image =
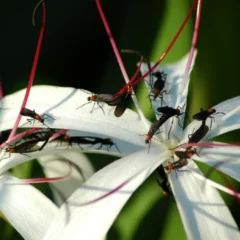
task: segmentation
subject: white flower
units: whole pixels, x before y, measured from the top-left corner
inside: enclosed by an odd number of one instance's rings
[[[173,153],[168,150],[188,141],[188,134],[199,128],[202,122],[194,121],[182,131],[175,117],[169,139],[168,134],[172,119],[168,120],[162,127],[163,132],[153,137],[149,151],[143,135],[147,134],[151,123],[145,119],[144,123],[137,113],[127,109],[122,117],[116,118],[113,113],[113,108],[105,104],[101,104],[105,114],[96,104],[91,114],[92,103],[75,110],[87,101],[89,94],[84,91],[71,88],[65,88],[46,86],[34,86],[31,92],[27,107],[41,113],[51,114],[55,120],[46,119],[46,123],[50,128],[69,129],[68,135],[76,135],[110,137],[119,148],[120,154],[113,145],[109,151],[104,147],[97,151],[97,146],[86,146],[83,151],[110,154],[122,157],[96,173],[83,184],[79,186],[69,198],[68,203],[63,205],[59,210],[55,205],[33,187],[9,184],[14,181],[12,176],[3,175],[0,184],[0,209],[25,239],[32,239],[33,233],[36,239],[103,239],[112,224],[126,202],[141,183],[161,164],[166,161],[170,161]],[[215,188],[196,178],[196,174],[201,174],[195,163],[189,159],[186,169],[192,172],[179,172],[176,177],[174,172],[169,174],[172,190],[181,215],[186,232],[189,239],[237,239],[239,235],[239,230],[227,207]],[[161,66],[161,70],[167,73],[167,87],[171,92],[164,96],[164,102],[169,106],[175,108],[179,106],[184,108],[180,111],[185,111],[188,88],[188,83],[183,90],[181,79],[185,68],[187,57],[177,63],[166,66]],[[204,139],[205,140],[240,127],[240,96],[219,104],[212,108],[225,113],[216,115],[211,129]],[[239,181],[240,177],[239,170],[240,166],[239,161],[234,161],[239,157],[240,151],[235,147],[219,147],[217,148],[204,148],[196,159],[210,165],[224,161],[227,154],[229,162],[219,165],[219,169],[235,178]],[[42,151],[30,153],[31,158],[18,154],[11,154],[9,158],[0,161],[0,173],[3,174],[12,167],[40,156],[60,152],[67,152],[68,144],[63,144],[56,148],[56,143],[48,143]],[[5,97],[1,102],[1,120],[0,131],[10,129],[13,125],[20,107],[19,99],[23,97],[24,91],[20,91],[12,95]],[[153,105],[156,112],[160,100],[156,100]],[[26,124],[26,118],[22,118],[20,125]],[[78,145],[73,145],[74,149],[80,151]],[[43,125],[35,122],[34,127]],[[180,117],[182,126],[184,117]],[[157,136],[162,142],[156,141]],[[146,66],[141,71],[147,71]],[[86,168],[79,163],[83,170]],[[210,125],[210,118],[206,123]],[[41,96],[44,91],[44,98]],[[112,190],[115,193],[109,194]]]

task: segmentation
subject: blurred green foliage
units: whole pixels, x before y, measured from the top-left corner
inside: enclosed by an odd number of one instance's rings
[[[115,92],[124,85],[122,76],[100,18],[94,0],[89,1],[78,1],[46,0],[47,18],[44,38],[34,84],[48,84],[88,89],[94,92],[103,93]],[[203,6],[197,47],[198,54],[194,70],[191,77],[188,111],[189,118],[202,107],[213,106],[220,102],[238,95],[240,84],[238,78],[238,57],[240,52],[238,27],[240,23],[239,12],[240,8],[237,0],[221,1],[203,1]],[[191,4],[191,0],[125,0],[119,1],[102,0],[101,2],[119,49],[126,48],[138,50],[150,57],[151,61],[156,61],[163,53],[181,24]],[[32,12],[38,1],[22,1],[10,0],[0,2],[0,71],[2,76],[3,90],[5,95],[26,87],[31,67],[41,22],[41,7],[37,10],[35,18],[36,27],[33,27],[31,22]],[[135,193],[126,205],[110,230],[108,239],[128,240],[133,239],[185,239],[186,237],[174,200],[163,196],[155,181],[155,173],[149,178]],[[164,63],[175,61],[187,53],[191,45],[191,38],[195,13],[178,41],[164,61]],[[1,219],[0,222],[0,239],[22,239],[15,231]],[[21,176],[39,176],[42,172],[35,162],[33,166],[25,166],[16,172],[21,172]],[[123,59],[130,76],[134,71],[138,57],[124,54]],[[225,196],[238,225],[240,220],[239,207],[233,197]],[[109,157],[90,156],[97,170],[114,159]],[[239,141],[239,130],[218,138],[219,141]],[[140,102],[147,113],[150,104],[146,103],[145,98],[141,97]],[[141,85],[137,90],[139,96],[144,96]],[[153,115],[148,115],[149,119],[153,119]],[[45,191],[50,191],[45,186]]]

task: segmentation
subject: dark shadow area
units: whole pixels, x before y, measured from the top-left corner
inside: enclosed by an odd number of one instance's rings
[[[165,197],[159,198],[159,201],[154,205],[152,207],[139,226],[133,239],[137,240],[140,239],[148,239],[155,240],[162,239],[162,235],[160,234],[164,232],[164,231],[166,219],[167,219],[169,211],[173,202],[171,197]]]
[[[63,1],[46,1],[46,7],[47,15],[43,42],[36,74],[36,80],[33,84],[53,84],[61,86],[71,86],[77,88],[81,88],[88,89],[95,92],[116,92],[124,83],[123,78],[98,12],[94,1],[77,2],[72,0],[67,2]],[[0,45],[0,70],[2,74],[2,78],[4,93],[8,94],[25,87],[27,82],[31,67],[41,24],[41,6],[37,9],[35,17],[36,27],[32,26],[31,18],[34,7],[37,2],[25,2],[12,1],[0,3],[0,21],[4,23],[0,31],[1,36]],[[137,0],[114,2],[107,0],[101,2],[104,11],[119,49],[124,48],[132,48],[143,52],[148,56],[155,38],[155,34],[160,25],[164,9],[164,1],[149,0],[147,5],[145,0],[135,1]],[[135,64],[139,60],[135,57],[125,56],[124,60],[127,70],[131,74],[136,68]]]
[[[15,230],[14,228],[1,218],[0,218],[1,234],[0,233],[1,240],[7,240],[11,239],[18,240],[23,240],[22,236],[16,231]]]

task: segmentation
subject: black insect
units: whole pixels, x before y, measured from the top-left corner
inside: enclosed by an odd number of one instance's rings
[[[98,149],[102,148],[103,145],[107,146],[107,150],[108,150],[113,146],[115,146],[119,153],[120,153],[119,149],[115,143],[113,142],[111,138],[107,138],[91,137],[85,137],[83,138],[88,138],[93,140],[92,143],[93,145],[97,144],[101,144],[100,145],[98,148]]]
[[[164,93],[168,94],[166,90],[163,91],[163,88],[164,89],[167,76],[167,74],[158,70],[156,72],[152,73],[150,62],[148,58],[145,55],[138,51],[129,49],[122,49],[121,52],[124,53],[130,53],[139,56],[145,60],[148,66],[149,73],[150,77],[149,85],[151,88],[151,92],[149,96],[149,98],[151,103],[151,99],[150,97],[153,96],[153,100],[154,100],[159,96],[161,100],[161,107],[163,102],[163,93]],[[157,78],[157,79],[153,84],[153,76]]]
[[[184,151],[175,151],[175,155],[180,159],[178,161],[171,163],[167,166],[165,167],[168,171],[175,170],[179,170],[179,168],[181,168],[187,165],[188,164],[188,160],[186,159],[190,159],[194,154],[197,154],[195,149],[187,149]]]
[[[22,142],[20,139],[20,143],[15,144],[15,146],[9,146],[9,147],[4,150],[9,153],[9,156],[6,158],[10,157],[10,154],[15,153],[19,153],[23,155],[25,155],[29,157],[31,157],[26,154],[27,153],[38,151],[41,151],[45,146],[48,142],[49,138],[45,140],[41,146],[38,145],[39,142],[41,142],[37,139],[33,139],[25,141]]]
[[[188,162],[187,158],[182,158],[177,161],[172,163],[171,163],[165,167],[169,172],[173,170],[178,170],[179,172],[179,168],[181,168],[187,165],[188,163]]]
[[[44,124],[45,126],[44,122],[45,120],[44,116],[46,116],[54,120],[56,120],[47,114],[39,115],[39,114],[34,111],[36,110],[31,110],[27,108],[22,108],[20,112],[21,115],[24,116],[30,117],[33,119],[27,119],[29,123],[30,122],[34,121],[36,120]]]
[[[26,135],[22,138],[27,141],[30,140],[35,140],[42,141],[49,140],[50,136],[51,138],[55,132],[55,130],[53,129],[45,129],[43,130],[34,132],[29,134],[27,132]]]
[[[67,141],[69,144],[69,146],[72,146],[73,143],[77,144],[81,149],[83,149],[81,145],[82,143],[82,145],[86,145],[87,144],[92,145],[92,142],[94,141],[90,140],[89,140],[86,138],[78,136],[75,136],[71,137],[67,135],[64,135],[63,138],[63,140]]]
[[[123,98],[122,100],[122,95],[125,96],[124,93],[116,97],[113,96],[115,95],[109,94],[96,94],[89,97],[86,99],[90,102],[88,102],[75,109],[78,109],[89,103],[94,102],[94,104],[92,108],[91,112],[92,114],[95,105],[97,102],[97,104],[101,109],[103,112],[104,114],[104,111],[100,103],[105,103],[109,105],[110,106],[117,106],[122,104]],[[125,110],[121,113],[123,114],[123,113]]]
[[[56,140],[60,141],[60,145],[62,141],[68,142],[71,147],[73,143],[77,144],[81,149],[83,149],[81,145],[82,143],[82,145],[87,144],[92,145],[93,140],[87,140],[89,139],[79,136],[74,136],[72,137],[65,134],[63,135],[62,135],[56,139]]]
[[[175,151],[175,155],[180,159],[184,158],[187,159],[191,158],[194,154],[198,154],[197,153],[195,149],[187,149],[184,151]]]
[[[197,143],[203,139],[208,132],[209,131],[209,127],[206,125],[205,121],[203,121],[200,127],[193,133],[188,135],[189,140],[188,143]],[[197,154],[196,150],[191,147],[187,147],[186,150],[186,152],[178,151],[175,152],[176,155],[180,158],[186,158],[187,155],[193,154]],[[180,147],[181,145],[177,146]],[[184,145],[183,143],[182,145]]]
[[[161,100],[161,107],[163,102],[165,104],[163,100],[163,93],[169,94],[168,93],[165,89],[163,92],[163,90],[165,86],[167,75],[166,73],[162,72],[159,70],[158,70],[151,74],[158,79],[153,83],[152,78],[150,78],[150,85],[152,90],[153,95],[150,94],[149,97],[152,96],[153,96],[153,100],[154,100],[159,96]]]
[[[156,179],[157,182],[160,187],[162,188],[164,196],[165,195],[172,195],[171,187],[170,186],[167,175],[165,172],[163,165],[160,165],[156,170],[158,174],[159,178],[160,179]]]
[[[112,94],[95,94],[97,95],[92,95],[92,96],[87,98],[88,101],[96,102],[98,103],[102,102],[112,105],[112,103],[114,99]]]
[[[120,152],[118,147],[117,146],[112,140],[113,139],[107,138],[103,139],[103,138],[88,136],[75,136],[71,137],[67,135],[65,135],[61,137],[61,140],[66,141],[69,143],[69,146],[72,146],[73,143],[78,144],[78,146],[82,149],[83,149],[81,145],[85,145],[88,144],[94,146],[92,145],[100,144],[99,148],[98,149],[102,148],[103,145],[106,145],[108,150],[114,145],[118,151],[119,152]]]
[[[195,154],[197,154],[195,149],[187,149],[184,151],[176,151],[175,154],[179,159],[180,160],[170,163],[166,166],[164,168],[169,171],[169,174],[172,170],[183,171],[188,171],[186,170],[178,170],[181,168],[187,165],[188,163],[188,159],[189,159]]]
[[[145,141],[145,143],[148,143],[146,144],[150,143],[151,139],[152,139],[153,135],[155,135],[157,131],[158,131],[162,124],[163,124],[161,120],[159,120],[161,119],[157,120],[154,122],[153,123],[150,128],[147,134]]]
[[[193,134],[189,134],[188,136],[189,140],[188,143],[197,143],[202,140],[207,133],[208,133],[209,129],[209,128],[205,123],[205,122],[204,120],[198,130],[196,130]]]
[[[182,127],[179,122],[180,121],[179,116],[180,116],[185,113],[181,113],[180,111],[180,107],[176,108],[176,109],[166,106],[165,107],[161,107],[157,109],[158,111],[158,112],[162,113],[162,115],[159,120],[161,123],[160,127],[163,123],[164,123],[170,118],[174,116],[177,118],[178,118],[178,123],[181,128],[182,128]],[[168,133],[168,139],[170,139],[170,133],[172,126],[174,120],[173,119]]]
[[[162,116],[152,124],[147,134],[145,141],[145,143],[149,143],[150,142],[152,138],[163,124],[171,117],[176,116],[177,118],[184,113],[180,113],[180,109],[179,108],[175,109],[170,107],[165,106],[167,107],[164,107],[158,108],[158,111],[162,113]],[[173,121],[172,123],[168,134],[168,138],[169,138],[171,129],[172,127]]]
[[[217,111],[213,108],[210,108],[210,106],[207,110],[203,110],[201,107],[200,112],[197,113],[193,115],[193,119],[200,121],[206,121],[207,118],[211,118],[211,119],[210,130],[212,125],[212,120],[215,120],[214,116],[211,115],[224,114],[226,113],[220,112],[215,112]]]
[[[128,86],[126,92],[119,96],[119,99],[116,105],[116,107],[114,113],[115,116],[118,117],[122,116],[122,115],[125,111],[127,107],[128,107],[131,100],[132,92],[132,87],[130,86]]]
[[[97,102],[97,104],[102,110],[104,114],[104,111],[100,104],[98,103],[103,103],[110,104],[112,103],[114,99],[113,100],[113,95],[111,94],[95,94],[87,98],[88,102],[84,104],[77,108],[75,109],[78,109],[92,102],[94,102],[91,112],[92,113],[95,105]]]

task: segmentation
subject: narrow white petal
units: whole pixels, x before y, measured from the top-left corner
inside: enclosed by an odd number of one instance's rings
[[[189,172],[179,172],[176,179],[175,173],[170,174],[170,178],[172,182],[172,187],[180,213],[188,238],[189,239],[239,239],[240,237],[239,231],[237,226],[228,208],[216,190],[210,186],[204,184],[204,182],[198,179],[192,174]],[[199,172],[198,168],[193,162],[189,162],[188,169],[191,169],[192,171]]]
[[[21,234],[24,239],[35,240],[42,240],[44,235],[48,228],[58,211],[58,208],[44,195],[39,191],[30,185],[8,185],[7,182],[9,180],[13,180],[17,181],[17,178],[7,175],[3,175],[0,179],[0,210],[6,217],[16,230]]]
[[[118,186],[131,177],[143,170],[139,175],[117,192],[93,204],[82,207],[77,207],[69,206],[70,210],[69,223],[66,223],[66,212],[64,206],[60,209],[60,214],[56,216],[55,220],[44,239],[86,239],[91,240],[103,239],[108,230],[117,216],[121,209],[132,194],[136,189],[151,173],[156,167],[169,157],[168,151],[163,145],[159,152],[159,148],[151,148],[149,153],[145,150],[143,150],[116,161],[99,171],[90,178],[70,197],[69,202],[81,203],[85,203],[100,197]]]
[[[240,181],[240,157],[239,159],[240,153],[240,147],[232,147],[228,146],[226,147],[218,147],[206,148],[202,148],[199,154],[200,157],[195,156],[194,159],[214,167],[223,172],[227,174],[233,178],[239,181]]]
[[[183,90],[182,82],[182,78],[184,73],[188,58],[189,54],[188,54],[179,61],[173,64],[165,65],[161,65],[155,69],[167,74],[166,84],[164,90],[166,90],[168,94],[163,93],[163,100],[165,104],[162,106],[168,106],[173,108],[182,107],[181,112],[185,112],[186,108],[187,101],[188,87],[190,80],[190,75],[188,78]],[[173,126],[172,125],[171,135],[174,136],[176,135],[181,136],[182,132],[178,124],[178,119],[174,119]],[[173,119],[169,119],[162,127],[163,132],[162,135],[166,134],[165,135],[165,140],[167,140],[167,135],[171,124]],[[158,113],[157,108],[161,107],[161,100],[158,96],[155,101],[152,99],[152,103],[155,113]],[[152,90],[153,90],[151,85],[149,75],[145,81],[149,94],[153,95]],[[142,64],[141,70],[142,74],[146,73],[148,70],[147,64]],[[195,52],[191,67],[190,72],[192,71],[197,53],[197,50]],[[182,127],[184,118],[182,115],[180,123]],[[159,117],[159,115],[156,115],[157,120]],[[154,76],[154,82],[156,79]]]
[[[78,152],[69,151],[65,151],[57,154],[49,155],[38,158],[39,163],[43,166],[43,170],[47,177],[58,177],[66,175],[70,166],[66,163],[66,159],[77,165],[80,171],[79,173],[75,167],[73,168],[71,176],[66,180],[52,183],[51,186],[53,185],[52,189],[55,196],[55,199],[59,207],[66,199],[68,199],[75,189],[76,190],[80,183],[84,182],[88,178],[93,175],[94,172],[93,167],[90,162],[85,155]],[[57,193],[60,192],[61,196]]]
[[[96,103],[95,105],[92,113],[91,113],[94,103],[90,103],[78,109],[77,108],[88,102],[87,98],[93,94],[87,92],[79,89],[48,86],[35,86],[32,87],[30,96],[26,107],[30,109],[34,109],[37,113],[41,114],[45,113],[52,117],[45,116],[45,123],[52,128],[59,128],[79,130],[97,134],[102,134],[111,137],[116,137],[122,140],[127,141],[131,140],[131,142],[144,147],[144,140],[142,141],[143,137],[139,138],[139,134],[146,134],[146,128],[138,114],[128,109],[125,112],[122,116],[118,118],[113,115],[114,107],[111,107],[105,104],[101,104],[102,110]],[[8,96],[7,96],[1,100],[0,110],[1,120],[0,131],[8,129],[11,129],[19,112],[21,103],[20,99],[22,99],[25,92],[25,89]],[[22,127],[28,127],[32,126],[27,122],[28,117],[23,117],[19,125],[25,125]],[[34,126],[44,126],[36,121],[35,121]]]
[[[227,132],[235,130],[240,128],[240,96],[233,98],[225,101],[213,107],[216,111],[217,112],[222,112],[226,115],[224,115],[220,113],[212,116],[215,119],[208,118],[206,122],[206,123],[209,127],[212,125],[211,129],[208,133],[202,140],[207,140]],[[188,140],[188,134],[191,134],[198,129],[201,124],[201,121],[197,121],[195,120],[192,122],[185,128],[184,133],[183,139],[181,143],[189,141]]]

